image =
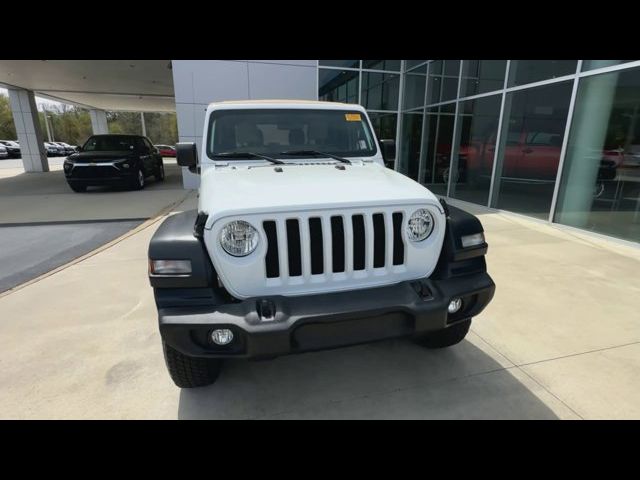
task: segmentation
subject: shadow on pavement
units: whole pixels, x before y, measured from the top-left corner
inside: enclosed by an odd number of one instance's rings
[[[467,340],[452,348],[441,350],[427,350],[404,338],[341,349],[281,357],[274,360],[255,362],[239,360],[228,360],[216,384],[203,388],[181,390],[178,415],[180,419],[281,418],[336,419],[420,419],[441,418],[556,419],[557,415],[508,370]]]

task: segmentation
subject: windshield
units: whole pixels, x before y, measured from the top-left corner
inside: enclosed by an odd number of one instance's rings
[[[212,113],[209,123],[207,146],[207,154],[214,159],[217,154],[236,152],[251,152],[278,158],[292,158],[291,154],[283,156],[283,152],[300,151],[319,151],[344,157],[369,156],[375,155],[376,151],[374,139],[365,116],[361,112],[341,110],[273,109],[219,110]],[[293,157],[313,157],[313,154],[300,154]],[[229,157],[224,160],[233,160]]]
[[[137,141],[137,137],[112,135],[108,136],[98,136],[90,137],[84,145],[83,147],[83,151],[128,151],[133,150]]]

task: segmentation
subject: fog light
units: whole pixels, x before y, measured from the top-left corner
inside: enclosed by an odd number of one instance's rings
[[[232,331],[228,329],[216,329],[211,333],[211,338],[214,343],[218,345],[227,345],[232,341],[234,337]]]
[[[455,298],[449,303],[448,308],[448,313],[453,314],[460,310],[462,306],[462,299],[458,298]]]

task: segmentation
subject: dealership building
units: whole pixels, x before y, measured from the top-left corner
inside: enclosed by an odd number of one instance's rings
[[[90,109],[95,133],[105,133],[104,110],[173,111],[177,114],[179,140],[201,142],[206,107],[212,101],[251,99],[301,99],[346,102],[365,106],[379,139],[395,139],[398,148],[393,168],[419,182],[440,196],[528,216],[533,218],[634,242],[640,241],[640,61],[612,60],[163,60],[146,61],[118,61],[124,64],[108,65],[117,61],[29,61],[31,69],[41,69],[41,75],[27,75],[17,61],[0,61],[0,82],[9,88],[20,142],[26,145],[39,134],[32,99],[34,94],[76,104]],[[26,152],[25,169],[35,171],[47,170],[41,152]],[[199,178],[184,169],[183,178],[185,188],[196,188]]]

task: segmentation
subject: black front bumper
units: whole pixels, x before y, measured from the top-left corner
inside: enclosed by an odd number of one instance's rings
[[[136,178],[137,171],[124,171],[111,167],[76,167],[70,172],[65,172],[65,176],[68,183],[72,185],[98,186],[103,185],[122,185],[132,181]]]
[[[493,297],[495,286],[489,275],[485,272],[450,279],[409,281],[389,286],[360,290],[299,297],[273,297],[257,298],[216,306],[159,308],[159,323],[161,336],[165,342],[186,355],[217,358],[230,357],[259,358],[331,348],[396,337],[411,336],[443,329],[480,313]],[[227,346],[219,346],[210,341],[210,333],[216,328],[227,328],[233,332],[234,340]],[[454,315],[448,314],[447,308],[451,300],[457,297],[463,298],[463,308]]]

